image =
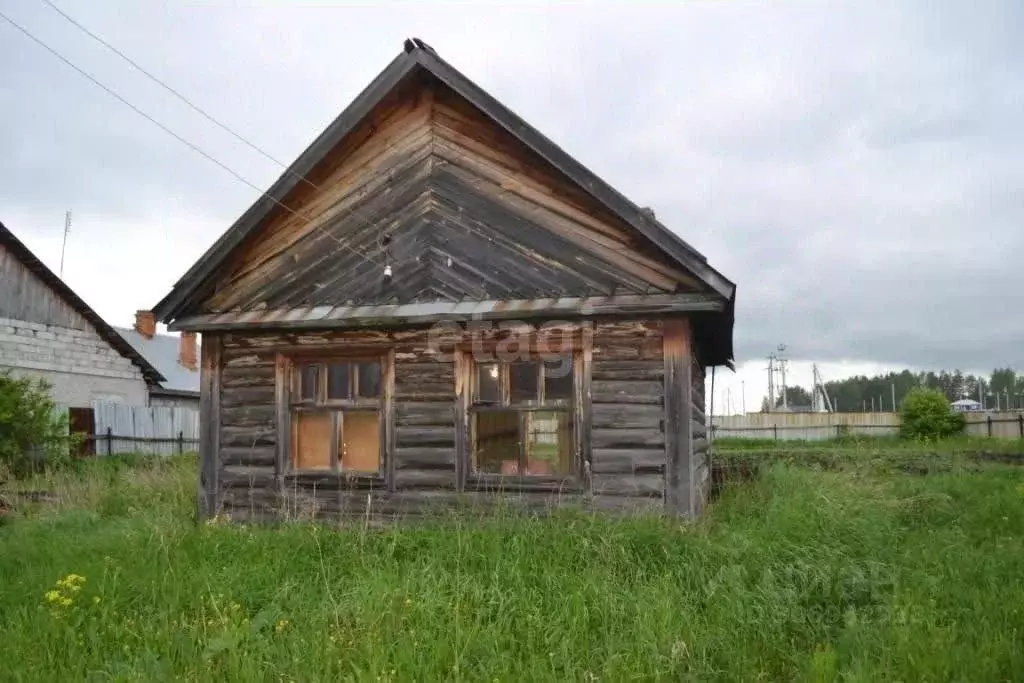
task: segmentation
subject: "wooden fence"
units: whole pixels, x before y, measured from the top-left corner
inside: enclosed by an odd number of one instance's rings
[[[712,421],[713,434],[717,438],[729,437],[740,438],[766,438],[778,440],[822,440],[844,435],[893,436],[899,434],[900,418],[898,413],[757,413],[745,415],[713,416]],[[1024,411],[987,411],[964,413],[968,423],[966,433],[971,436],[999,438],[1024,438]]]
[[[86,439],[93,445],[89,450],[99,456],[123,453],[142,453],[167,455],[197,450],[199,437],[199,412],[195,408],[167,406],[135,406],[106,402],[92,402],[94,426],[93,434]]]

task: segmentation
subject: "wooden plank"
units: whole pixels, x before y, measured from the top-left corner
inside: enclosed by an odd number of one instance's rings
[[[403,490],[415,489],[442,490],[456,490],[457,480],[455,469],[434,469],[430,470],[408,469],[404,469],[396,471],[396,489]]]
[[[201,520],[209,518],[217,514],[218,504],[220,461],[220,424],[221,390],[220,380],[221,370],[220,356],[222,348],[220,335],[204,335],[201,351],[200,401],[200,423],[201,427],[199,448],[200,464],[199,500],[197,518]]]
[[[593,492],[595,496],[633,496],[637,497],[662,498],[665,491],[665,477],[661,474],[595,474],[593,476]]]
[[[595,403],[592,408],[593,429],[622,429],[661,430],[664,416],[663,406],[658,404]]]
[[[268,467],[274,467],[276,463],[276,446],[268,446],[238,447],[225,446],[220,449],[221,464],[226,466],[233,465]]]
[[[593,419],[592,415],[593,407],[592,399],[593,349],[593,335],[592,328],[588,326],[583,330],[582,339],[583,346],[580,355],[580,362],[577,369],[577,390],[575,396],[578,424],[575,430],[577,443],[578,457],[583,467],[584,487],[586,491],[590,492],[592,484],[593,461]]]
[[[618,448],[594,447],[593,452],[593,470],[595,474],[629,473],[642,472],[663,472],[665,467],[665,453],[664,448],[656,449],[632,448]]]
[[[394,414],[396,374],[396,361],[393,347],[388,352],[384,362],[383,391],[383,404],[381,410],[381,429],[384,447],[384,451],[382,455],[384,459],[383,466],[384,475],[387,488],[391,491],[395,491],[396,443],[396,434]]]
[[[276,485],[280,493],[283,493],[284,481],[284,474],[290,470],[290,453],[292,441],[292,434],[291,417],[289,409],[290,365],[288,358],[283,355],[277,355],[275,365],[275,377],[274,402],[276,430],[280,436],[276,444],[276,453],[277,457],[275,465]]]
[[[690,410],[691,403],[690,396],[692,387],[690,374],[691,364],[690,328],[687,319],[668,319],[665,324],[664,351],[665,383],[665,456],[666,460],[665,481],[666,506],[672,514],[691,517],[695,515],[697,507],[693,487],[693,464]]]
[[[455,355],[455,436],[456,456],[455,460],[456,474],[456,490],[462,493],[466,488],[472,445],[470,436],[469,404],[471,399],[472,375],[473,362],[468,353],[460,352]]]
[[[418,427],[441,426],[455,427],[455,409],[452,400],[436,402],[423,402],[395,401],[396,424],[400,427]]]
[[[662,382],[664,375],[663,363],[659,360],[602,360],[594,365],[593,372],[593,379],[599,381],[653,381]]]
[[[592,434],[593,448],[651,448],[663,450],[665,442],[665,436],[661,428],[649,429],[613,429],[595,428]]]
[[[224,389],[222,397],[222,402],[225,407],[233,407],[252,406],[258,404],[273,405],[275,398],[275,392],[273,384],[268,386],[252,387],[239,387]]]
[[[277,437],[277,430],[273,423],[256,426],[227,426],[222,423],[220,430],[220,443],[222,450],[226,447],[239,448],[250,448],[258,446],[275,446]]]
[[[643,404],[662,404],[663,385],[659,382],[622,382],[600,381],[595,380],[592,384],[592,400],[596,403]]]
[[[222,386],[226,389],[253,387],[270,387],[274,386],[275,370],[273,362],[266,364],[261,364],[257,366],[237,367],[222,367]]]
[[[400,469],[454,469],[456,465],[456,451],[454,445],[445,447],[397,447],[395,455],[395,468]]]
[[[439,426],[434,425],[430,426],[400,426],[396,428],[396,437],[397,443],[400,447],[419,446],[442,446],[454,448],[455,440],[455,430],[453,425],[445,425]]]

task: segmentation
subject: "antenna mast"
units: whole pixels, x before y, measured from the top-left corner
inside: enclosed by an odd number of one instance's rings
[[[814,385],[812,395],[812,409],[816,412],[821,412],[822,407],[829,413],[835,412],[833,405],[829,397],[820,373],[815,363],[812,367],[813,373],[813,381]]]
[[[780,344],[777,348],[779,355],[777,359],[780,367],[779,371],[781,375],[782,386],[781,388],[782,406],[784,410],[788,409],[787,395],[785,373],[786,364],[787,362],[782,355],[786,349],[785,344]]]
[[[71,211],[67,209],[65,219],[65,224],[62,245],[61,257],[60,264],[59,277],[63,278],[63,272],[65,251],[67,239],[71,224]]]

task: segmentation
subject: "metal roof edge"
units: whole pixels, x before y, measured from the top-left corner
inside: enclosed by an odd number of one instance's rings
[[[0,221],[0,243],[10,250],[17,259],[69,304],[95,328],[100,337],[125,357],[132,361],[141,370],[146,381],[151,384],[166,381],[165,377],[141,354],[67,285],[64,281],[51,270]]]

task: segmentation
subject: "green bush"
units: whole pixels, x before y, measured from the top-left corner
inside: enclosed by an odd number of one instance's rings
[[[906,438],[920,438],[935,439],[948,437],[963,433],[966,426],[966,417],[961,413],[952,411],[944,393],[940,390],[920,387],[912,390],[906,395],[901,404],[901,435]]]
[[[66,414],[59,410],[49,395],[50,385],[43,379],[17,378],[8,371],[0,373],[0,470],[7,470],[12,476],[20,478],[45,469],[54,469],[66,463],[69,459],[68,423]]]

